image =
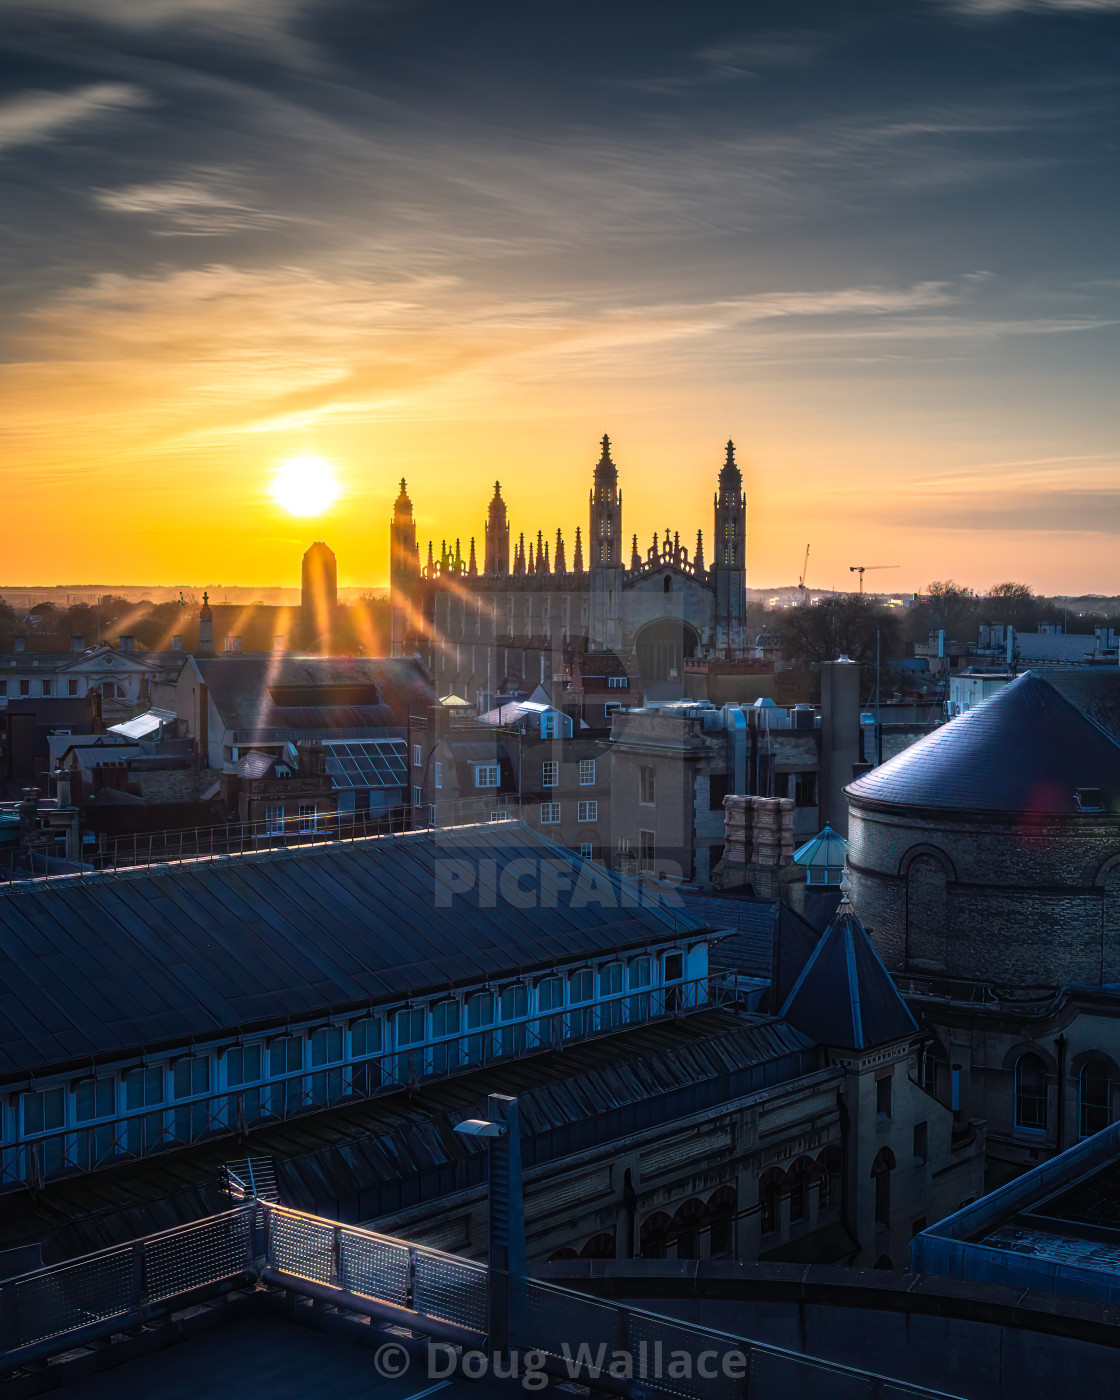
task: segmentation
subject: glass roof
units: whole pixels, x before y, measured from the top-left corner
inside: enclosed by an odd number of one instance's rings
[[[326,751],[325,770],[331,776],[334,789],[356,789],[401,787],[406,785],[408,774],[406,745],[403,739],[327,741],[322,745]]]

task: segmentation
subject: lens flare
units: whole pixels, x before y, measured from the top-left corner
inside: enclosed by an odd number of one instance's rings
[[[286,460],[275,472],[271,489],[272,499],[292,515],[306,517],[320,515],[338,499],[339,488],[332,465],[323,458],[313,455],[300,455]]]

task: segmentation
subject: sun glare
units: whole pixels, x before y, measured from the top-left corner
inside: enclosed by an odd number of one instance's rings
[[[313,455],[301,455],[285,460],[275,472],[271,490],[273,500],[292,515],[305,517],[319,515],[333,504],[339,495],[339,488],[332,465],[323,458]]]

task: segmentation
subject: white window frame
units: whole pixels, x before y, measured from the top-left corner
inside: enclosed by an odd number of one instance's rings
[[[475,764],[475,788],[496,788],[500,786],[500,764],[483,764]]]
[[[560,784],[560,763],[556,760],[543,760],[541,766],[541,784],[543,788],[557,788]]]
[[[494,809],[490,811],[489,818],[489,822],[504,821],[508,819],[508,813],[507,809]]]
[[[577,821],[582,822],[597,822],[598,818],[598,804],[597,800],[587,800],[578,802],[577,807]]]
[[[580,857],[583,859],[593,859],[593,844],[589,842],[584,842],[580,844]]]
[[[561,804],[558,802],[540,803],[540,822],[541,826],[559,824],[561,819]]]
[[[433,766],[433,775],[434,787],[437,789],[442,789],[443,775],[443,766],[441,761],[435,760]]]
[[[542,713],[541,722],[541,733],[543,738],[553,738],[557,737],[558,731],[557,727],[558,723],[558,715],[553,711]]]
[[[265,832],[269,835],[282,835],[285,829],[284,806],[283,802],[265,804]]]
[[[593,786],[596,781],[596,759],[579,759],[579,786]]]
[[[316,802],[300,802],[298,808],[298,820],[300,832],[305,834],[318,833],[320,829],[318,822],[319,809]]]
[[[423,763],[423,752],[421,744],[414,744],[412,747],[412,765],[415,767],[421,767]]]

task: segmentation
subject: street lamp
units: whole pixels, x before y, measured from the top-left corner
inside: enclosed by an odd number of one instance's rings
[[[523,1191],[517,1098],[493,1093],[487,1100],[488,1119],[468,1119],[456,1125],[454,1130],[465,1137],[484,1140],[487,1148],[489,1184],[488,1203],[489,1327],[489,1346],[496,1350],[508,1349],[512,1338],[521,1335],[526,1272]]]

